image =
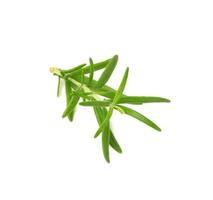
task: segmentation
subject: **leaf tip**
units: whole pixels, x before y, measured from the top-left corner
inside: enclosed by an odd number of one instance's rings
[[[110,163],[110,159],[109,156],[104,156],[106,162],[109,163]]]
[[[160,132],[162,131],[160,127],[156,127],[156,130]]]
[[[64,112],[62,116],[62,118],[65,118],[67,116],[67,112]]]
[[[89,57],[89,62],[92,63],[93,61],[91,57]]]
[[[122,154],[123,153],[122,149],[117,150],[118,153]]]
[[[84,102],[79,102],[79,105],[83,106],[84,104]]]
[[[116,54],[112,57],[117,60],[119,59],[117,58],[119,58],[117,54]]]

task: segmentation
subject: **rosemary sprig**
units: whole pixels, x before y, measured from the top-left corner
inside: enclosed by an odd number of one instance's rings
[[[167,103],[171,100],[164,98],[160,97],[140,96],[129,96],[123,93],[128,77],[129,69],[127,67],[120,84],[117,90],[113,88],[106,85],[107,82],[111,76],[117,64],[118,60],[117,54],[110,59],[97,63],[93,62],[92,58],[89,58],[89,65],[84,64],[74,67],[70,69],[50,68],[50,72],[59,77],[58,78],[57,96],[59,96],[61,84],[61,80],[65,82],[66,102],[66,108],[62,116],[63,118],[66,117],[71,121],[73,121],[74,113],[76,108],[78,104],[82,106],[93,107],[93,108],[99,127],[94,137],[96,137],[102,133],[102,148],[104,157],[107,162],[110,162],[109,148],[110,146],[119,153],[122,153],[122,150],[115,136],[110,127],[110,120],[114,110],[116,110],[123,114],[128,115],[140,121],[154,129],[158,131],[162,131],[156,124],[146,117],[140,113],[122,104],[126,104],[139,105],[149,103]],[[103,69],[103,72],[98,80],[94,80],[94,72]],[[79,102],[80,98],[84,101]]]

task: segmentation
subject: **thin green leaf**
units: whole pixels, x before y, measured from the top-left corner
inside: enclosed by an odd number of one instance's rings
[[[170,102],[170,100],[165,98],[160,97],[156,97],[142,96],[122,96],[118,101],[117,103],[119,104],[120,103],[136,104],[150,103],[154,103],[157,102],[155,103],[166,102]]]
[[[153,122],[143,115],[136,111],[130,108],[124,106],[118,105],[120,106],[116,105],[119,107],[124,110],[125,114],[126,114],[135,118],[149,126],[158,131],[161,131],[161,129]]]
[[[84,84],[84,79],[85,75],[84,77],[85,72],[84,74],[84,70],[83,68],[81,75],[81,84]]]
[[[114,98],[115,94],[115,92],[113,91],[99,91],[97,90],[95,91],[98,95],[112,99]]]
[[[87,65],[85,64],[81,64],[77,66],[67,70],[61,70],[62,73],[65,74],[71,73],[81,69],[85,66]]]
[[[113,100],[115,96],[116,90],[113,89],[113,90],[106,88],[104,88],[108,86],[105,86],[99,90],[96,90],[92,88],[91,90],[95,93],[96,93],[101,96],[109,98],[109,101],[112,101]],[[126,95],[122,94],[120,98],[123,97],[127,96]],[[135,102],[134,104],[136,104]]]
[[[110,60],[111,59],[107,59],[107,60],[97,63],[96,62],[93,66],[94,66],[94,71],[97,71],[102,69],[106,67],[106,66]],[[76,76],[81,75],[82,71],[82,69],[77,69],[79,70],[76,70],[70,73],[69,76]],[[91,68],[90,64],[88,67],[87,65],[84,69],[85,74],[91,73],[90,72],[90,66]]]
[[[101,125],[102,122],[106,116],[107,112],[108,111],[104,108],[93,106],[95,107],[93,107],[96,118],[99,125]],[[122,150],[114,135],[112,131],[110,129],[110,145],[113,149],[119,153],[122,153]]]
[[[170,102],[170,100],[165,98],[159,97],[140,96],[127,96],[123,94],[119,99],[117,103],[118,104],[127,104],[140,105],[144,103],[166,103]],[[115,96],[115,92],[113,91],[96,90],[95,90],[94,90],[97,94],[107,98],[111,99],[110,102]]]
[[[119,153],[122,153],[122,150],[114,135],[112,131],[111,130],[110,144],[113,149]],[[104,119],[107,114],[107,109],[105,108],[101,108],[103,111],[103,121]]]
[[[90,66],[90,73],[89,78],[88,85],[90,85],[92,80],[93,80],[94,72],[94,66],[92,58],[89,58]]]
[[[119,153],[122,153],[122,150],[114,135],[111,131],[110,140],[110,145],[113,149]]]
[[[109,62],[105,68],[97,83],[96,87],[99,88],[103,87],[107,81],[108,81],[116,66],[118,60],[118,56],[116,54]]]
[[[112,107],[121,113],[121,114],[125,114],[124,110],[120,107],[116,105]]]
[[[97,121],[99,125],[101,124],[105,116],[103,116],[102,108],[95,106],[93,108]]]
[[[57,92],[57,97],[61,96],[60,95],[61,82],[61,78],[59,77],[58,78]]]
[[[72,95],[72,96],[69,103],[66,108],[62,116],[63,118],[67,116],[73,111],[74,111],[75,108],[79,100],[79,96],[75,95]]]
[[[72,122],[74,117],[75,111],[75,110],[74,108],[72,112],[71,110],[71,114],[70,112],[67,117],[68,117],[68,119]]]
[[[109,122],[110,118],[111,117],[113,112],[113,108],[111,107],[110,107],[108,112],[107,113],[107,114],[101,125],[100,124],[99,128],[96,133],[94,137],[95,138],[99,136],[103,129],[105,125]]]
[[[72,95],[72,89],[71,82],[69,80],[65,80],[65,84],[66,98],[66,105],[68,106],[69,103]],[[71,121],[73,121],[74,113],[74,111],[72,111],[72,112],[68,114],[68,119]]]
[[[96,101],[93,100],[91,101],[80,102],[79,105],[86,106],[99,106],[103,107],[110,106],[111,102],[107,101],[98,101],[94,100]]]
[[[65,80],[65,86],[66,98],[67,106],[69,102],[72,94],[72,91],[71,82],[67,80]]]
[[[123,92],[127,81],[128,76],[129,68],[127,67],[122,79],[122,80],[117,91],[113,100],[112,105],[115,105],[117,103]]]
[[[108,122],[103,129],[102,140],[102,148],[104,157],[107,162],[110,163],[109,151],[110,135],[109,122]]]

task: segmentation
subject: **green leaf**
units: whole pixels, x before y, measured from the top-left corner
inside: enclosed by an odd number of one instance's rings
[[[102,131],[105,125],[109,122],[110,118],[111,117],[113,112],[113,108],[111,107],[110,107],[108,112],[107,113],[105,118],[102,122],[102,123],[99,127],[99,128],[96,133],[94,137],[95,138],[99,136],[99,135]]]
[[[81,75],[81,84],[84,84],[84,79],[85,75],[84,77],[85,72],[84,74],[84,70],[83,68]]]
[[[66,99],[66,105],[68,106],[69,103],[72,95],[72,89],[71,82],[69,80],[65,80],[65,85]],[[68,119],[71,121],[73,121],[74,113],[74,111],[72,111],[72,112],[68,114]]]
[[[165,98],[159,97],[140,96],[131,96],[121,95],[117,103],[118,104],[127,104],[140,105],[144,103],[166,103],[170,102],[170,100]],[[97,90],[95,91],[98,95],[109,98],[111,100],[107,101],[110,102],[106,106],[110,105],[110,104],[115,96],[115,92],[113,91],[107,91]]]
[[[112,101],[113,100],[115,96],[116,90],[112,89],[114,88],[107,89],[109,88],[105,88],[108,86],[104,86],[103,88],[96,90],[92,88],[91,90],[95,93],[96,93],[101,96],[109,98],[109,101]],[[120,98],[123,97],[127,96],[123,94],[122,94]]]
[[[93,108],[97,121],[99,125],[101,124],[105,116],[103,116],[102,108],[95,106]]]
[[[105,69],[99,79],[97,83],[96,87],[99,88],[103,87],[107,81],[108,81],[116,66],[118,60],[118,56],[116,54],[109,62],[105,68]]]
[[[155,103],[166,102],[170,102],[170,100],[165,98],[160,97],[156,97],[142,96],[122,96],[117,103],[119,104],[121,103],[136,104],[150,103],[154,103],[157,102]]]
[[[161,129],[153,122],[143,115],[136,111],[130,108],[124,106],[118,105],[116,106],[119,107],[123,110],[124,110],[125,114],[126,114],[135,118],[149,126],[158,131],[161,131]]]
[[[92,80],[93,80],[94,72],[94,66],[92,58],[89,58],[90,66],[90,73],[89,78],[88,85],[90,85]]]
[[[63,118],[67,116],[73,111],[74,111],[75,108],[79,100],[79,96],[75,95],[72,95],[72,96],[64,112],[62,116]]]
[[[101,125],[102,122],[106,116],[107,112],[108,111],[104,108],[94,106],[93,108],[95,113],[96,118],[99,125]],[[112,131],[110,129],[110,145],[113,149],[119,153],[122,153],[122,150],[114,135]]]
[[[62,73],[65,74],[71,73],[83,68],[83,67],[87,65],[85,64],[81,64],[77,66],[67,70],[61,70]]]
[[[102,140],[102,148],[104,157],[107,162],[110,163],[109,151],[110,135],[109,122],[107,122],[103,129]]]
[[[103,107],[110,106],[111,102],[107,101],[99,101],[94,100],[90,101],[80,102],[79,104],[83,106],[99,106]]]
[[[122,150],[114,135],[111,131],[110,138],[110,145],[113,149],[119,153],[122,153]]]
[[[123,92],[127,81],[128,76],[129,68],[127,67],[122,79],[122,80],[116,93],[115,92],[115,96],[113,100],[112,105],[115,105],[117,103]]]
[[[114,98],[115,94],[115,92],[113,91],[103,91],[97,90],[95,91],[98,95],[112,99]]]
[[[57,92],[57,97],[61,96],[60,95],[61,82],[61,78],[59,77],[58,78]]]
[[[97,71],[102,69],[106,67],[106,66],[110,60],[111,59],[107,59],[107,60],[97,63],[93,65],[94,67],[94,71]],[[81,75],[82,71],[82,69],[77,69],[79,70],[76,70],[70,73],[69,76],[76,76]],[[90,66],[91,68],[90,64],[88,67],[87,65],[84,69],[85,74],[91,73],[90,72]]]
[[[121,114],[125,114],[124,110],[120,107],[117,105],[116,105],[112,107],[121,113]]]
[[[113,149],[119,153],[122,153],[122,150],[114,135],[112,131],[111,130],[110,144]],[[107,109],[105,108],[101,108],[103,111],[103,120],[107,114]]]
[[[69,80],[65,80],[65,86],[66,98],[67,106],[69,102],[72,94],[72,90],[71,83]]]

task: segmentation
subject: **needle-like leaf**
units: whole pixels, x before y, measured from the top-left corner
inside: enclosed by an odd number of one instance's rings
[[[109,164],[110,160],[109,155],[109,150],[110,134],[109,123],[108,121],[105,125],[105,127],[103,127],[102,142],[102,146],[103,154],[105,159]]]
[[[92,58],[89,58],[90,66],[90,73],[89,78],[88,85],[90,85],[92,80],[93,80],[94,70],[94,66]]]
[[[100,88],[104,86],[107,81],[108,81],[116,66],[118,60],[118,56],[116,54],[109,62],[105,68],[105,69],[99,79],[96,85],[97,88]]]
[[[165,98],[160,97],[156,97],[142,96],[123,96],[119,99],[118,104],[121,103],[136,104],[150,103],[154,103],[156,102],[158,103],[163,102],[167,103],[165,102],[170,102],[170,100]]]
[[[81,69],[85,66],[87,65],[85,64],[81,64],[77,66],[67,70],[61,70],[62,73],[66,74],[77,71]]]
[[[161,131],[161,129],[153,122],[143,115],[136,111],[130,108],[124,106],[118,105],[116,106],[119,107],[126,113],[124,114],[126,114],[135,118],[149,126],[158,131]]]
[[[95,107],[93,107],[96,118],[99,125],[101,125],[101,124],[105,118],[107,113],[107,110],[105,108],[99,107],[93,106]],[[122,153],[122,150],[115,137],[111,129],[110,132],[110,145],[113,149],[119,153]]]
[[[115,95],[115,91],[107,91],[99,90],[95,90],[95,91],[98,95],[112,99],[113,99]]]
[[[117,103],[123,92],[127,81],[129,69],[128,66],[125,72],[121,82],[117,91],[113,100],[112,105],[115,105]]]
[[[65,80],[65,84],[66,98],[66,105],[68,106],[69,103],[72,95],[72,91],[71,82],[69,80]],[[68,115],[68,119],[71,121],[73,121],[74,111],[70,112]]]
[[[110,139],[110,143],[111,147],[119,153],[122,153],[122,150],[114,135],[112,131],[111,130]],[[102,119],[103,121],[106,116],[107,114],[107,109],[105,108],[101,108],[103,112],[103,116]]]
[[[84,84],[84,79],[85,75],[84,77],[85,72],[84,74],[84,70],[83,68],[81,75],[81,85]]]
[[[118,101],[117,100],[117,104],[127,104],[140,105],[144,103],[166,103],[170,102],[170,100],[165,98],[160,97],[156,97],[140,96],[128,96],[122,95]],[[109,106],[112,102],[113,98],[115,95],[115,93],[110,91],[111,92],[102,92],[98,93],[99,95],[110,98],[110,100],[106,101],[94,101],[90,102],[90,101],[83,104],[81,105],[86,106],[92,106],[96,104],[100,106]]]
[[[94,137],[95,138],[99,136],[99,135],[102,131],[105,125],[109,122],[110,118],[112,115],[113,111],[113,107],[109,107],[109,111],[108,111],[106,116],[99,128],[96,133]]]
[[[110,106],[111,102],[107,101],[99,101],[94,100],[90,101],[80,102],[79,105],[86,106],[99,106],[103,107]]]
[[[57,92],[57,97],[61,96],[60,95],[61,82],[61,78],[59,77],[58,78]]]
[[[94,66],[94,71],[97,71],[102,69],[106,67],[110,60],[111,59],[107,59],[107,60],[97,63],[96,63],[92,66]],[[70,73],[69,76],[76,76],[81,75],[82,71],[82,69],[77,69],[79,70],[76,70]],[[91,66],[90,65],[85,67],[84,68],[85,75],[86,74],[90,73],[90,68]]]
[[[72,96],[69,103],[68,104],[62,116],[63,118],[67,116],[73,111],[74,111],[75,108],[79,100],[79,96],[75,95],[72,95]]]
[[[122,150],[115,137],[113,133],[112,132],[111,130],[110,139],[110,145],[113,149],[119,153],[122,153]]]

